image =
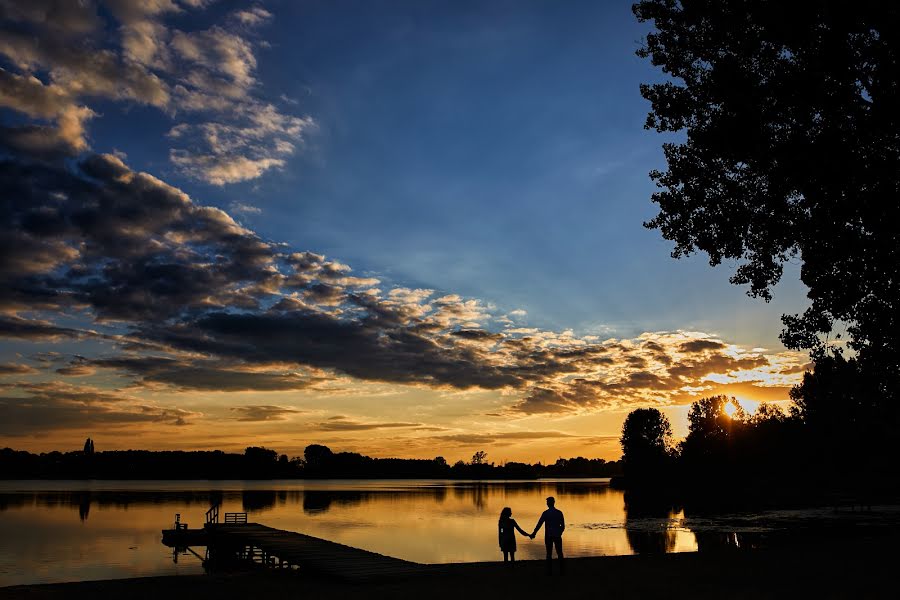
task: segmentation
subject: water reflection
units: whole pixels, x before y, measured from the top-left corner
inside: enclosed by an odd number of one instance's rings
[[[88,518],[90,510],[91,502],[91,497],[90,492],[81,494],[79,505],[79,517],[82,522]]]
[[[302,507],[304,512],[308,515],[318,515],[329,511],[333,505],[337,508],[355,506],[367,501],[372,501],[371,495],[364,494],[359,492],[339,491],[330,491],[326,490],[320,491],[313,490],[302,493]]]
[[[663,496],[659,494],[637,494],[633,492],[626,492],[624,496],[625,504],[625,525],[626,535],[633,552],[637,554],[654,554],[674,552],[677,545],[677,533],[676,529],[681,510]]]
[[[553,494],[569,525],[564,536],[566,554],[573,557],[623,554],[704,551],[751,547],[767,542],[773,530],[793,528],[804,515],[820,523],[834,515],[791,512],[718,516],[692,513],[659,496],[634,496],[608,487],[605,481],[467,482],[425,481],[215,482],[0,482],[0,585],[23,583],[203,572],[195,555],[179,553],[177,564],[173,564],[171,550],[161,545],[161,528],[170,526],[176,512],[194,529],[202,526],[206,510],[214,503],[221,503],[223,512],[249,512],[250,520],[417,562],[431,563],[499,560],[495,525],[501,509],[509,505],[522,528],[530,530],[545,507],[544,498]],[[542,559],[544,554],[543,540],[523,540],[519,544],[517,559]]]

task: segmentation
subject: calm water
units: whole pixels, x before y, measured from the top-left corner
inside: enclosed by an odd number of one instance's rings
[[[192,527],[201,527],[211,499],[221,499],[223,512],[248,512],[250,520],[421,563],[500,560],[495,523],[502,508],[509,505],[521,527],[530,532],[544,507],[544,498],[552,494],[566,517],[565,550],[569,556],[623,555],[638,552],[681,552],[725,545],[738,546],[763,533],[807,519],[828,519],[828,511],[786,511],[736,517],[686,518],[682,512],[626,510],[624,495],[601,479],[515,482],[387,481],[266,481],[262,482],[160,481],[36,481],[0,482],[0,585],[161,575],[203,573],[199,559],[191,555],[179,555],[174,562],[172,551],[161,544],[161,528],[170,527],[176,512]],[[542,532],[535,541],[520,536],[518,559],[543,558]]]

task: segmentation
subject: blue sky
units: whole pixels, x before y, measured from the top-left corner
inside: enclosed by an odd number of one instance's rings
[[[629,334],[649,329],[695,328],[752,337],[754,345],[776,345],[781,313],[803,309],[805,291],[790,271],[771,306],[745,297],[743,290],[727,284],[729,266],[711,270],[702,257],[676,262],[668,257],[672,245],[641,225],[655,214],[649,170],[663,167],[661,135],[642,129],[648,106],[638,93],[639,83],[659,80],[659,72],[634,54],[646,30],[632,17],[629,2],[506,3],[382,2],[273,3],[276,18],[260,34],[272,47],[260,52],[259,76],[264,94],[277,102],[283,93],[297,104],[284,103],[284,110],[313,117],[317,125],[284,169],[257,180],[219,189],[172,177],[194,196],[226,208],[235,201],[262,209],[241,219],[266,237],[327,254],[409,286],[436,288],[487,299],[509,309],[524,308],[534,326]],[[163,139],[145,156],[141,145],[165,127],[150,120],[155,129],[128,140],[112,119],[108,131],[95,131],[96,146],[120,148],[148,166],[167,168],[167,145]]]
[[[99,25],[85,26],[85,15],[9,14],[3,67],[10,78],[35,77],[41,92],[71,103],[41,112],[10,99],[3,106],[4,123],[18,124],[30,118],[59,127],[70,165],[90,153],[114,155],[123,168],[146,173],[187,193],[195,204],[219,207],[265,242],[288,251],[310,251],[350,266],[355,277],[377,279],[384,299],[392,288],[434,290],[434,295],[475,300],[502,320],[478,322],[485,331],[525,328],[606,339],[634,339],[646,333],[695,332],[746,352],[763,347],[771,355],[785,352],[777,338],[781,314],[802,311],[807,301],[795,267],[789,265],[770,305],[727,283],[734,264],[711,269],[702,255],[676,261],[669,257],[671,244],[641,225],[655,214],[649,170],[665,167],[660,146],[667,138],[642,128],[649,105],[639,96],[639,83],[658,81],[662,75],[634,54],[646,29],[632,17],[629,2],[213,2],[160,0],[153,10],[122,0],[85,4]],[[88,82],[101,76],[58,55],[35,55],[15,34],[22,29],[38,36],[59,35],[73,48],[103,49],[119,60],[119,92],[99,81],[91,94],[74,85],[70,72]],[[85,313],[61,306],[43,311],[12,310],[17,317],[111,327],[95,297]],[[90,109],[80,141],[67,138],[62,115],[78,106]],[[6,345],[9,364],[32,356],[19,339]],[[148,77],[162,96],[158,101],[138,89],[135,77]],[[146,324],[129,318],[114,325],[121,331],[146,331]],[[36,151],[18,142],[8,152],[24,162]],[[95,386],[122,384],[96,375]],[[58,341],[72,355],[71,345],[105,343]],[[449,327],[474,327],[463,320],[443,322]],[[90,360],[104,353],[86,345]],[[373,412],[350,417],[375,419]],[[210,108],[225,97],[226,107]]]

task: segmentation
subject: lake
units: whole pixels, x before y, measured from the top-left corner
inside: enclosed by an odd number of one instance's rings
[[[640,552],[682,552],[754,544],[765,534],[804,521],[820,523],[835,518],[829,509],[687,518],[682,511],[626,509],[624,492],[609,487],[606,479],[489,482],[420,480],[280,481],[0,481],[0,586],[32,583],[202,573],[201,561],[191,554],[176,555],[161,543],[161,529],[170,528],[177,512],[191,528],[202,527],[210,501],[221,500],[223,512],[247,512],[249,520],[420,563],[491,561],[501,559],[497,541],[497,520],[502,507],[509,506],[521,527],[530,533],[545,505],[545,497],[553,495],[568,521],[563,543],[567,556],[625,555]],[[519,536],[517,559],[544,558],[543,532],[534,541]],[[890,508],[876,514],[896,519],[900,511]]]

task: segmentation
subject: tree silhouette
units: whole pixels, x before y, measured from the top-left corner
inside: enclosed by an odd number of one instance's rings
[[[305,465],[309,470],[314,472],[325,468],[333,457],[333,452],[326,446],[318,444],[309,444],[304,450]]]
[[[656,26],[638,53],[669,74],[671,81],[641,86],[641,93],[653,105],[645,126],[661,132],[685,131],[684,142],[663,144],[669,170],[650,173],[661,189],[652,196],[661,212],[647,224],[675,243],[673,257],[703,251],[713,266],[729,259],[740,263],[730,281],[749,285],[749,294],[769,299],[787,260],[798,259],[812,304],[803,315],[784,316],[783,342],[790,347],[823,351],[823,338],[838,321],[847,324],[851,346],[863,360],[876,362],[885,388],[897,391],[900,378],[900,319],[896,318],[900,293],[900,237],[895,233],[900,216],[900,76],[900,3],[812,3],[730,0],[643,0],[632,7],[638,19]]]
[[[813,371],[805,373],[802,383],[791,391],[794,414],[804,422],[808,443],[817,450],[820,460],[825,459],[837,468],[862,474],[866,471],[895,473],[898,458],[897,438],[898,408],[896,404],[882,401],[888,394],[882,387],[878,375],[871,372],[873,365],[853,358],[848,359],[839,354],[829,354],[819,358]],[[837,445],[834,440],[843,440]]]
[[[746,438],[746,414],[735,399],[722,395],[718,395],[701,399],[693,403],[688,413],[689,433],[680,445],[680,460],[684,474],[698,482],[709,480],[725,482],[723,478],[738,471],[745,471],[746,463],[751,461],[756,450],[753,441]]]
[[[651,481],[663,476],[668,465],[671,449],[671,439],[672,433],[669,421],[660,411],[654,408],[644,408],[631,411],[624,421],[620,440],[623,451],[624,468],[626,477],[633,482]]]
[[[688,413],[689,429],[689,435],[706,439],[723,438],[728,437],[735,428],[735,423],[742,423],[746,418],[746,413],[734,397],[730,398],[724,395],[719,395],[700,399],[693,403]]]

